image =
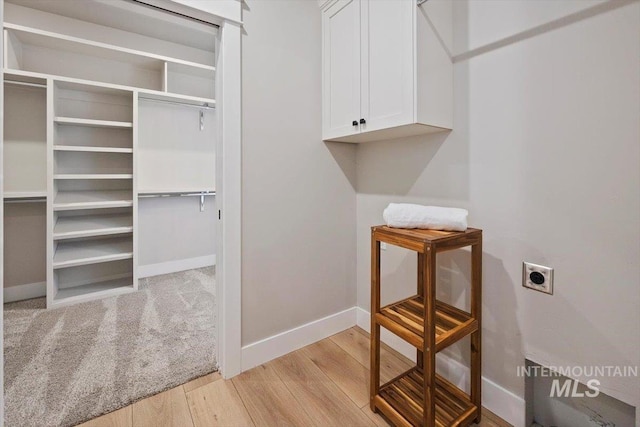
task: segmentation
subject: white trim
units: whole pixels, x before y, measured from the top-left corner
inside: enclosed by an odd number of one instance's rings
[[[0,200],[4,200],[4,182],[2,164],[3,166],[3,153],[4,145],[3,132],[0,132]],[[4,349],[4,292],[0,294],[0,346]],[[0,244],[0,287],[4,288],[4,244]],[[0,117],[4,117],[4,73],[0,77]],[[4,202],[0,206],[0,243],[4,243]],[[0,392],[0,426],[4,425],[4,386]],[[0,384],[4,384],[4,350],[0,354]],[[0,33],[0,58],[4,58],[4,28]],[[4,22],[4,0],[0,0],[0,22]]]
[[[320,9],[323,11],[327,9],[332,5],[338,1],[336,0],[318,0],[318,4]]]
[[[143,278],[166,274],[194,269],[216,265],[216,255],[208,255],[204,256],[154,264],[142,265],[138,265],[138,278]]]
[[[356,306],[342,311],[291,329],[248,345],[242,348],[242,370],[245,371],[291,352],[345,330],[353,326],[356,321]]]
[[[525,427],[525,418],[526,406],[525,399],[518,396],[485,377],[482,377],[482,406],[494,413],[515,427]],[[447,373],[447,377],[456,385],[461,388],[468,384],[469,368],[453,358],[443,353],[438,353],[437,368],[440,372]]]
[[[482,405],[495,414],[515,427],[525,427],[525,400],[483,376],[482,381]],[[447,377],[455,384],[460,387],[467,383],[469,368],[443,353],[438,353],[437,367],[440,372],[448,372]],[[415,348],[385,329],[381,327],[381,340],[406,357],[415,361]],[[370,313],[357,306],[357,326],[370,333]]]
[[[46,281],[38,282],[7,287],[3,289],[4,303],[8,303],[18,301],[46,296]]]
[[[220,28],[217,68],[219,77],[216,81],[218,123],[221,123],[217,144],[216,167],[216,183],[218,208],[221,213],[217,231],[217,279],[218,341],[218,361],[223,378],[230,378],[240,373],[242,368],[241,325],[242,299],[241,287],[242,279],[242,232],[242,168],[242,146],[241,35],[241,25],[225,21]]]
[[[210,0],[141,0],[145,3],[189,16],[198,19],[218,25],[222,25],[225,20],[232,22],[241,24],[242,2],[239,0],[218,0],[214,1]]]

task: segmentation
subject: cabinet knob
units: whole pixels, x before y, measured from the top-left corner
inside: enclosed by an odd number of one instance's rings
[[[367,121],[363,118],[361,118],[359,122],[361,124],[365,124],[366,122]]]
[[[352,123],[352,126],[358,126],[358,123],[355,119]]]

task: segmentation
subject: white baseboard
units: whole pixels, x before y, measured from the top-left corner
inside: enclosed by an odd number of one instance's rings
[[[370,333],[370,314],[365,310],[358,307],[354,307],[250,344],[242,347],[242,372],[264,363],[357,325],[366,331]],[[515,427],[524,427],[525,411],[525,404],[524,399],[512,393],[485,377],[482,377],[482,400],[483,406]],[[469,368],[445,354],[438,354],[438,370],[449,373],[448,378],[457,385],[461,387],[468,382]],[[415,361],[416,355],[415,348],[390,332],[382,328],[381,333],[381,340],[394,349],[411,360]]]
[[[216,264],[216,255],[205,256],[175,261],[141,266],[138,267],[138,274],[139,278],[143,278],[182,271],[211,266]],[[33,283],[7,287],[3,288],[3,293],[4,303],[7,303],[46,296],[46,282]]]
[[[525,427],[525,400],[486,378],[482,376],[482,405],[515,427]],[[448,372],[447,378],[460,387],[467,383],[470,369],[456,360],[439,352],[437,363],[437,369],[441,372]],[[416,361],[416,352],[415,348],[394,334],[381,327],[381,340],[394,349],[412,361]],[[357,325],[366,331],[370,333],[370,313],[357,306]]]
[[[356,306],[314,321],[245,346],[242,349],[242,372],[313,343],[352,327],[356,324]]]
[[[192,258],[174,261],[138,266],[138,277],[143,278],[166,274],[205,267],[216,265],[216,255],[205,256]]]
[[[4,303],[7,303],[46,296],[46,282],[36,282],[38,283],[33,283],[7,287],[3,288],[3,293]]]

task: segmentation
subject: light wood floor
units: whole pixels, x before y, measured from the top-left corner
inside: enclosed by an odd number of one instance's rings
[[[388,426],[387,422],[378,415],[371,412],[368,405],[369,349],[369,335],[361,329],[355,327],[328,338],[248,371],[230,380],[224,380],[216,373],[202,377],[85,423],[80,427],[121,427],[164,426],[187,427],[239,426]],[[411,362],[388,347],[381,349],[381,381],[385,382],[409,368]],[[484,409],[481,427],[504,427],[510,425]]]

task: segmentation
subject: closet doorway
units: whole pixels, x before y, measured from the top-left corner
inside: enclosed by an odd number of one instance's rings
[[[44,2],[33,0],[5,0],[3,70],[4,133],[3,149],[5,422],[19,426],[24,419],[39,425],[72,425],[217,369],[221,359],[216,281],[223,246],[218,236],[222,230],[220,192],[222,122],[216,97],[221,85],[218,67],[222,34],[219,26],[130,0]]]

